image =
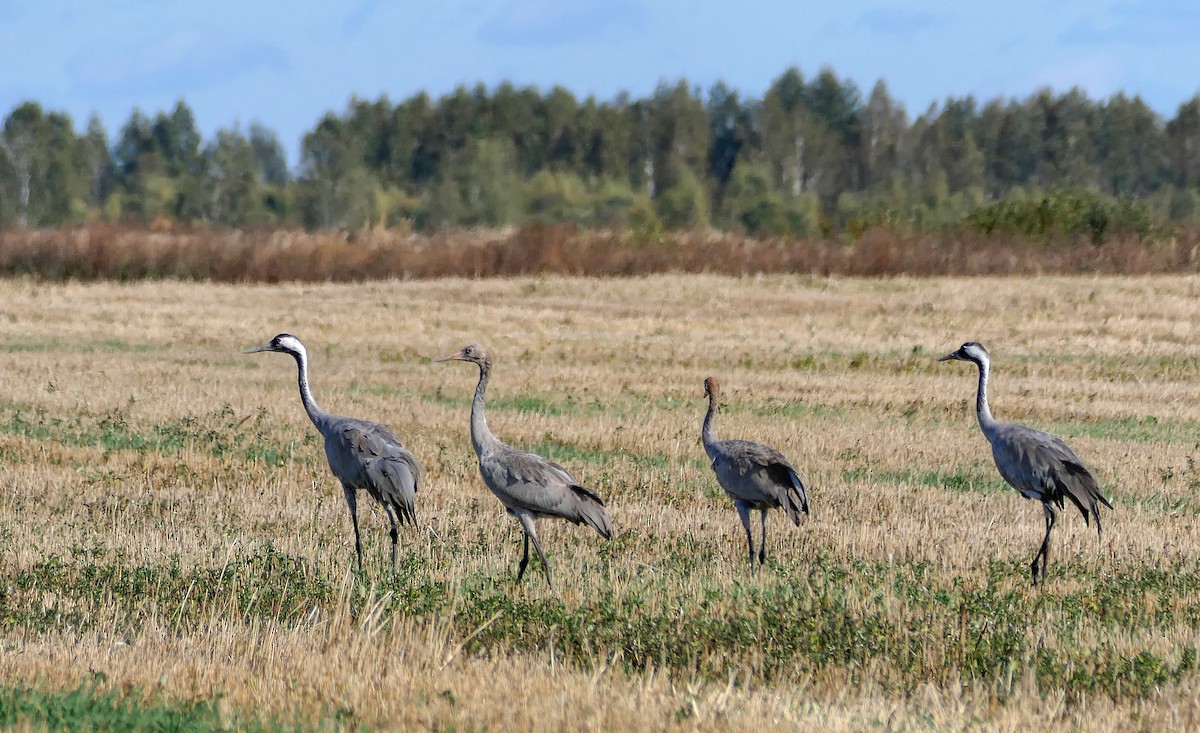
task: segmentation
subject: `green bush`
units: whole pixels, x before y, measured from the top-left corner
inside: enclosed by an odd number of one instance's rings
[[[656,199],[657,213],[663,224],[669,229],[690,228],[703,228],[709,225],[708,205],[709,199],[703,185],[697,176],[688,169],[684,169],[676,182]]]
[[[1159,233],[1145,202],[1111,197],[1089,190],[1072,189],[1053,191],[1039,198],[1024,201],[1014,198],[976,207],[966,218],[966,225],[988,234],[997,233],[1023,236],[1040,241],[1063,238],[1072,239],[1087,238],[1095,245],[1112,236],[1135,236],[1141,239],[1149,238]]]

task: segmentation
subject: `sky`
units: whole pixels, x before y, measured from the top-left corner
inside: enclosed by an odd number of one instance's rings
[[[28,100],[71,115],[80,131],[95,111],[113,139],[136,107],[151,116],[186,100],[206,141],[221,129],[260,123],[275,131],[295,166],[303,136],[328,111],[342,112],[352,97],[398,101],[424,90],[436,98],[461,84],[563,86],[579,96],[610,100],[620,91],[645,97],[661,82],[685,79],[706,89],[720,79],[746,96],[760,97],[775,78],[794,65],[809,79],[825,66],[857,84],[865,96],[880,78],[913,116],[948,97],[1023,98],[1046,86],[1060,92],[1077,85],[1095,99],[1138,94],[1164,118],[1200,91],[1200,3],[1187,0],[1048,0],[891,2],[770,0],[413,0],[240,0],[0,0],[0,116]]]

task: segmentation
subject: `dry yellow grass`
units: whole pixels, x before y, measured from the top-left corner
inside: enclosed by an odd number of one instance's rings
[[[231,717],[257,715],[340,726],[565,730],[802,728],[809,729],[1179,729],[1200,726],[1200,679],[1193,660],[1200,643],[1200,470],[1195,463],[1200,415],[1200,344],[1193,318],[1200,277],[844,280],[797,277],[657,276],[622,280],[552,278],[262,286],[0,282],[0,612],[0,669],[8,683],[67,690],[103,671],[107,684],[173,700],[221,698]],[[489,395],[491,428],[512,445],[549,451],[608,501],[619,536],[607,545],[585,528],[543,522],[542,537],[559,590],[549,592],[534,562],[523,586],[513,586],[520,534],[478,478],[466,431],[475,369],[429,361],[474,340],[491,346],[497,360]],[[297,398],[294,363],[283,355],[238,353],[282,331],[294,332],[310,347],[315,398],[329,411],[386,422],[424,460],[429,480],[416,501],[421,528],[402,533],[404,583],[388,577],[386,517],[360,501],[367,572],[356,576],[347,510]],[[1102,543],[1071,508],[1056,529],[1046,589],[1028,589],[1027,565],[1041,538],[1041,508],[1001,485],[973,415],[974,370],[933,360],[969,338],[987,344],[995,362],[991,396],[996,416],[1057,432],[1093,467],[1112,502]],[[813,514],[797,529],[772,516],[766,569],[750,577],[737,516],[711,476],[699,444],[704,377],[713,374],[725,387],[718,436],[753,438],[780,448],[809,479]],[[833,609],[861,648],[819,658],[776,637],[773,628]],[[730,622],[701,643],[638,647],[676,629],[699,629],[705,613]],[[594,642],[570,620],[606,603],[623,615]],[[1006,621],[988,615],[1027,610],[1010,650],[983,651]],[[739,606],[756,597],[794,614],[774,621]],[[522,626],[520,613],[545,614],[547,629]],[[836,645],[817,618],[810,643]],[[1151,657],[1172,674],[1142,670]],[[1048,669],[1079,677],[1055,682]]]

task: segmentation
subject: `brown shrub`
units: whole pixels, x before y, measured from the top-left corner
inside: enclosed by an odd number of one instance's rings
[[[1111,239],[1099,245],[1069,244],[1050,245],[1009,237],[966,232],[903,234],[884,228],[870,228],[857,240],[754,238],[716,231],[680,231],[666,234],[660,241],[644,241],[631,231],[582,230],[571,224],[530,223],[518,229],[440,232],[428,235],[378,228],[358,233],[259,229],[231,230],[179,227],[130,228],[107,223],[90,223],[81,227],[0,232],[0,274],[30,274],[47,279],[132,279],[168,277],[193,280],[273,282],[280,281],[353,281],[394,278],[482,277],[545,273],[608,276],[638,275],[670,271],[739,274],[790,272],[855,276],[1074,273],[1141,274],[1196,271],[1200,262],[1200,228],[1186,229],[1171,239],[1147,243],[1132,237]]]

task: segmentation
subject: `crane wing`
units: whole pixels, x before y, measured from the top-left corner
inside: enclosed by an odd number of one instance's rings
[[[343,482],[355,488],[365,488],[382,501],[384,497],[395,498],[397,511],[402,514],[406,511],[411,516],[412,496],[419,488],[423,468],[414,454],[386,427],[367,421],[342,417],[335,425],[327,441],[327,453],[334,472]]]
[[[799,521],[798,512],[808,513],[807,492],[803,481],[788,460],[776,449],[757,442],[742,440],[728,440],[716,442],[717,455],[712,464],[723,487],[730,494],[753,505],[766,504],[784,507],[793,521]]]
[[[508,449],[480,458],[480,465],[485,481],[507,508],[528,510],[540,515],[565,517],[573,513],[569,510],[576,502],[572,488],[580,485],[562,466],[535,454],[519,451],[504,446]]]
[[[1094,515],[1100,531],[1099,504],[1112,508],[1111,504],[1101,493],[1095,477],[1068,445],[1060,439],[1050,434],[1020,425],[1007,424],[999,426],[992,441],[993,455],[1002,477],[1027,497],[1053,501],[1061,507],[1067,498],[1079,509],[1086,522]]]
[[[370,484],[396,513],[399,522],[416,524],[415,507],[414,502],[420,476],[420,466],[413,455],[405,451],[405,455],[380,457],[368,459],[364,466],[364,471]]]

